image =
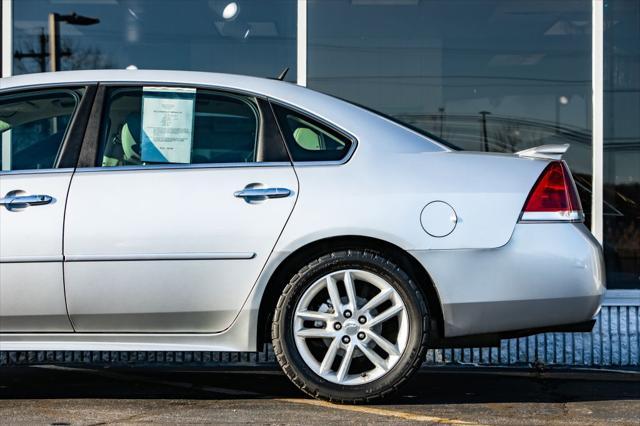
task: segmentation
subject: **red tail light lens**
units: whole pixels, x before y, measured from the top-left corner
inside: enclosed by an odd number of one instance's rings
[[[522,217],[522,221],[551,221],[555,220],[570,221],[579,221],[583,220],[583,214],[581,205],[574,182],[565,164],[560,161],[554,161],[547,166],[529,195],[524,207]]]

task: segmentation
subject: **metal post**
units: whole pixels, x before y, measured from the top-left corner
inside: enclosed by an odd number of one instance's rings
[[[297,84],[303,86],[307,86],[307,0],[298,0],[297,5]]]
[[[592,202],[591,211],[592,215],[591,230],[596,239],[602,244],[603,240],[603,162],[604,148],[603,135],[604,81],[604,57],[603,50],[604,28],[604,11],[603,0],[592,0],[592,161]]]
[[[59,30],[59,25],[58,14],[54,13],[49,13],[48,17],[49,37],[49,49],[50,67],[50,71],[54,72],[59,70],[60,66],[60,53]]]
[[[0,140],[1,148],[2,160],[0,166],[0,170],[5,171],[10,171],[12,164],[12,148],[11,143],[12,139],[11,134],[13,130],[9,129],[2,132]]]
[[[13,25],[12,21],[13,14],[12,12],[13,0],[1,0],[2,15],[1,30],[2,31],[1,60],[2,66],[0,72],[0,77],[8,77],[12,75],[13,59]],[[5,130],[0,137],[0,148],[2,155],[2,161],[0,165],[0,170],[11,170],[11,163],[12,159],[11,150],[11,130]]]
[[[1,28],[2,34],[2,45],[0,49],[2,53],[1,64],[2,62],[1,77],[8,77],[12,75],[13,59],[13,18],[12,8],[13,6],[13,0],[1,0],[2,16]]]

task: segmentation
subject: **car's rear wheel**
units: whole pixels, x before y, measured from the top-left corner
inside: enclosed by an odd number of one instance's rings
[[[423,294],[406,272],[383,256],[372,252],[356,250],[347,250],[322,256],[302,268],[286,286],[278,302],[272,326],[272,339],[276,356],[286,375],[303,391],[314,397],[335,401],[356,403],[373,400],[397,390],[419,367],[424,357],[428,336],[429,316]]]

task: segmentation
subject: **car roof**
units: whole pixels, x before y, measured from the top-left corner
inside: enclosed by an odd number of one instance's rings
[[[0,89],[8,89],[38,86],[61,85],[102,82],[109,83],[122,83],[179,84],[225,88],[269,96],[285,95],[302,88],[291,83],[270,79],[241,75],[191,71],[151,70],[118,70],[107,69],[103,70],[89,70],[53,72],[26,74],[4,78],[0,80]]]
[[[413,145],[420,143],[425,144],[426,137],[363,108],[339,99],[292,83],[271,79],[241,75],[192,71],[150,70],[107,70],[87,70],[26,74],[0,79],[0,90],[58,85],[68,85],[100,82],[107,83],[127,83],[160,85],[165,84],[192,85],[243,92],[263,96],[306,111],[330,123],[359,140],[363,138],[372,139],[371,136],[389,133],[388,139],[389,143],[400,144],[405,140]],[[448,151],[447,147],[427,138],[431,145],[429,151]]]

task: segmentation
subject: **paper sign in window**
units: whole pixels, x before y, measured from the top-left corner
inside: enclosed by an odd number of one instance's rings
[[[196,89],[168,87],[144,87],[142,100],[141,161],[149,163],[190,163],[194,130],[194,115]]]

